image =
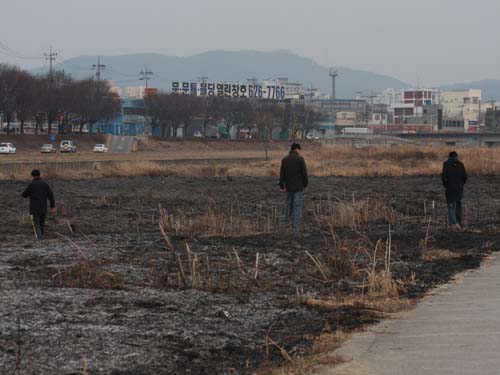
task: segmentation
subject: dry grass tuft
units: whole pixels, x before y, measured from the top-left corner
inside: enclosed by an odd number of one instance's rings
[[[347,227],[354,230],[358,230],[365,224],[372,221],[382,220],[384,222],[395,223],[397,218],[395,210],[386,202],[380,199],[376,199],[369,197],[358,199],[353,196],[351,199],[340,200],[329,197],[327,199],[318,201],[313,203],[311,208],[315,224],[320,228],[325,229],[340,227]]]
[[[302,303],[304,306],[325,308],[334,310],[344,308],[352,308],[362,310],[370,310],[381,314],[390,313],[394,313],[410,306],[410,301],[392,297],[382,298],[374,296],[353,295],[339,298],[319,299],[304,297]]]
[[[123,289],[124,283],[120,276],[104,269],[104,263],[97,260],[91,260],[88,254],[75,243],[64,236],[60,235],[61,238],[66,238],[77,251],[78,256],[76,262],[52,275],[52,278],[57,286],[68,288],[105,289]]]
[[[337,349],[349,338],[349,334],[340,330],[332,331],[326,330],[318,336],[305,338],[313,340],[313,345],[310,353],[306,356],[292,356],[281,346],[268,335],[266,335],[266,352],[268,356],[272,350],[276,350],[282,355],[285,360],[285,364],[278,368],[275,366],[263,366],[255,375],[302,375],[306,373],[313,373],[321,366],[333,366],[345,362],[345,359],[332,353]]]
[[[461,255],[450,251],[451,250],[443,249],[435,249],[431,250],[428,250],[422,253],[421,258],[422,260],[427,261],[434,261],[441,260],[456,259],[461,257]]]
[[[254,215],[244,215],[240,212],[237,204],[231,206],[228,212],[222,208],[219,208],[215,202],[211,200],[204,205],[200,205],[201,209],[199,212],[177,211],[174,213],[168,213],[164,211],[164,217],[165,225],[172,230],[172,234],[190,237],[231,236],[236,236],[269,233],[275,233],[279,228],[281,215],[276,208],[262,211]]]
[[[52,275],[54,281],[58,287],[71,288],[100,289],[122,289],[124,284],[122,278],[112,272],[102,269],[102,263],[98,261],[94,261],[90,260],[84,256],[80,256],[78,260],[70,266]]]
[[[173,256],[176,267],[176,282],[178,287],[205,290],[216,292],[239,291],[261,291],[270,288],[270,280],[262,280],[265,266],[261,264],[259,252],[255,254],[255,260],[250,263],[244,262],[234,247],[223,259],[211,260],[207,253],[196,253],[191,250],[188,241],[184,241],[183,251],[179,251],[174,244],[169,233],[172,231],[171,223],[172,221],[166,210],[160,207],[160,218],[159,227],[165,242],[165,247]],[[154,268],[153,273],[156,277],[156,286],[174,285],[171,275]]]
[[[374,310],[384,313],[394,312],[408,306],[408,302],[401,300],[399,296],[404,287],[404,283],[399,280],[395,280],[391,272],[392,242],[391,228],[389,224],[388,236],[386,240],[380,240],[373,246],[369,239],[363,236],[356,241],[341,239],[332,230],[327,238],[326,245],[329,251],[330,257],[329,262],[322,262],[319,256],[315,256],[307,252],[306,253],[314,265],[320,277],[319,281],[326,283],[347,278],[358,281],[357,287],[362,292],[347,296],[320,299],[310,298],[301,291],[297,291],[297,303],[302,305],[336,309],[343,307],[353,307],[365,310]],[[359,269],[359,257],[369,258],[368,266]]]

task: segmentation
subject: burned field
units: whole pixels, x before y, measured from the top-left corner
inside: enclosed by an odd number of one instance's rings
[[[455,273],[478,266],[483,258],[499,246],[500,193],[496,189],[500,176],[470,177],[465,196],[466,232],[446,233],[444,196],[438,177],[358,178],[313,177],[304,199],[304,235],[295,240],[279,226],[282,197],[273,178],[226,177],[220,178],[152,177],[90,180],[49,180],[55,192],[59,213],[47,223],[47,239],[36,244],[27,215],[27,203],[20,198],[24,182],[3,180],[0,198],[4,203],[0,220],[0,373],[13,373],[18,369],[27,374],[251,374],[319,352],[318,337],[350,331],[372,323],[418,299],[435,286],[451,279]]]

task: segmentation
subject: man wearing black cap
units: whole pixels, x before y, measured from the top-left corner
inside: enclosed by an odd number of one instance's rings
[[[462,216],[462,199],[464,186],[467,180],[467,175],[463,163],[458,160],[458,154],[453,150],[449,155],[449,159],[443,164],[442,175],[442,181],[446,191],[446,198],[448,213],[449,229],[453,231],[461,230]]]
[[[308,186],[308,175],[305,161],[301,155],[301,146],[297,143],[292,143],[289,155],[282,159],[280,173],[280,179],[279,183],[281,191],[286,193],[284,217],[284,225],[288,224],[290,217],[293,217],[293,233],[298,234],[301,222],[302,206],[302,196],[303,190]]]
[[[35,169],[31,173],[33,180],[22,194],[25,199],[29,197],[30,201],[29,208],[36,239],[42,240],[43,236],[45,220],[47,212],[47,200],[50,200],[50,209],[51,213],[55,213],[55,204],[54,195],[51,189],[47,183],[41,179],[39,170]]]

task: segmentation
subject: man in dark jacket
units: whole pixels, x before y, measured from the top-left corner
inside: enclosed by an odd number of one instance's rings
[[[449,159],[443,164],[442,179],[443,184],[446,189],[446,198],[448,210],[449,228],[452,230],[461,230],[462,214],[462,205],[463,189],[467,179],[467,175],[463,163],[458,160],[458,154],[453,150],[449,155]]]
[[[284,217],[284,224],[288,224],[290,216],[293,216],[293,231],[296,235],[300,228],[302,208],[302,196],[303,190],[308,186],[308,174],[304,158],[300,155],[301,151],[301,146],[297,143],[292,143],[289,155],[282,159],[280,173],[280,179],[279,183],[281,191],[286,193]]]
[[[39,170],[35,169],[31,173],[33,180],[22,194],[23,198],[30,198],[29,210],[34,229],[36,238],[40,241],[43,237],[44,227],[47,210],[47,200],[50,200],[50,209],[51,213],[55,213],[55,204],[54,195],[51,189],[47,183],[41,179]]]

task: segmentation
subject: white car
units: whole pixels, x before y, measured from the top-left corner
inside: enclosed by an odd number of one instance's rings
[[[60,151],[61,153],[66,152],[72,153],[76,152],[76,145],[71,141],[67,140],[63,140],[60,144]]]
[[[55,153],[57,151],[55,146],[51,144],[45,144],[41,146],[41,153]]]
[[[106,145],[102,144],[96,144],[93,149],[93,152],[99,152],[103,153],[108,152],[108,147]]]
[[[16,149],[14,145],[11,143],[0,143],[0,154],[14,154],[16,153]]]

